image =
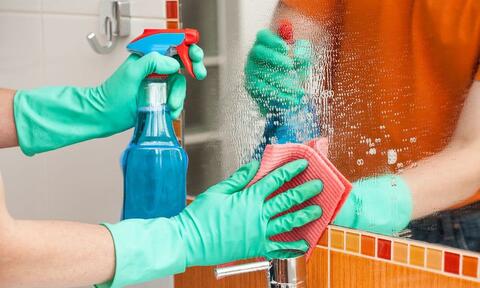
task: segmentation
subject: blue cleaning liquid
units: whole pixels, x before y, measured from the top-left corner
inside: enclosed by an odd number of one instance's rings
[[[147,100],[140,104],[137,113],[137,122],[131,142],[123,154],[122,162],[124,177],[124,202],[122,219],[141,218],[171,217],[180,213],[186,205],[186,175],[188,163],[188,157],[185,151],[179,144],[175,136],[169,111],[165,104],[166,94],[166,84],[158,79],[147,80],[146,96]],[[155,88],[155,85],[163,85]]]

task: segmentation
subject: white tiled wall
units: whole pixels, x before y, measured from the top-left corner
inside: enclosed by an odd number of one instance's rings
[[[166,27],[164,0],[131,0],[131,36],[119,42],[112,54],[98,55],[91,49],[86,40],[86,35],[90,32],[98,32],[98,19],[97,15],[99,0],[0,0],[0,87],[22,89],[50,85],[69,85],[90,86],[98,84],[109,76],[126,57],[125,44],[147,27]],[[52,152],[38,155],[30,158],[23,155],[18,148],[0,150],[0,167],[7,190],[7,201],[10,212],[17,218],[40,219],[62,219],[94,223],[117,221],[120,215],[122,200],[122,178],[119,162],[120,154],[128,143],[131,131],[108,138],[90,141]],[[144,285],[140,287],[171,287],[171,278],[152,284]]]

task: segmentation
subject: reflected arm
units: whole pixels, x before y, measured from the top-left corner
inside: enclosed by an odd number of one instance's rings
[[[245,68],[245,87],[252,98],[257,104],[261,113],[267,119],[263,135],[263,140],[254,153],[254,158],[259,160],[266,145],[273,143],[302,143],[313,138],[320,136],[317,120],[316,106],[311,102],[307,94],[312,87],[305,88],[306,83],[310,82],[314,68],[316,55],[315,51],[325,46],[324,40],[320,40],[319,35],[327,35],[321,31],[322,26],[280,2],[275,12],[270,28],[259,31],[255,43],[248,56]],[[292,24],[295,42],[288,44],[276,33],[278,26],[286,19]]]
[[[446,209],[474,195],[480,187],[480,81],[475,81],[469,91],[455,131],[449,145],[441,152],[423,161],[419,162],[417,167],[406,169],[402,175],[410,188],[412,193],[413,203],[413,211],[412,218],[418,218],[439,211]]]

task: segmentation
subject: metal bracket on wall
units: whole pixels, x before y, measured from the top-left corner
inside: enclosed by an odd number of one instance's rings
[[[102,0],[100,1],[99,18],[100,30],[105,36],[107,42],[104,44],[100,44],[96,34],[92,32],[87,35],[87,40],[94,51],[100,54],[106,54],[111,52],[115,46],[117,37],[125,37],[130,35],[130,5],[129,1]]]

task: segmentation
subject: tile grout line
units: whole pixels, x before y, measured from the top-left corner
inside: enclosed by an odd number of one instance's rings
[[[394,244],[396,243],[393,241],[391,241],[391,259],[389,259],[393,262],[394,261],[395,253]]]
[[[463,270],[462,272],[463,266],[463,257],[465,256],[460,254],[459,257],[459,275],[462,275],[463,277]]]
[[[40,11],[16,10],[0,10],[0,14],[4,13],[5,14],[37,14],[40,16],[69,16],[90,17],[99,17],[99,15],[94,13],[83,12],[61,11],[43,11],[43,5]],[[131,15],[130,18],[132,20],[149,20],[172,21],[178,21],[178,18],[162,18],[151,16],[141,16]]]
[[[410,266],[411,262],[410,264],[411,252],[410,254],[411,249],[411,245],[409,242],[407,245],[407,265],[408,263]]]
[[[476,260],[477,258],[477,268],[476,275],[476,279],[480,280],[480,260],[477,256]]]

